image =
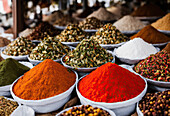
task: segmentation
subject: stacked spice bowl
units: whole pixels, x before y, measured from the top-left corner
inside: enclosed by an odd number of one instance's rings
[[[10,89],[11,94],[14,99],[19,102],[32,108],[38,113],[44,113],[51,112],[57,110],[63,106],[70,98],[73,90],[78,80],[78,76],[76,72],[74,71],[69,70],[62,65],[50,59],[46,59],[41,63],[37,65],[18,79],[14,81]]]
[[[140,38],[136,38],[134,39],[129,41],[123,45],[117,48],[117,50],[115,47],[114,52],[115,56],[121,61],[129,64],[135,64],[139,62],[139,61],[144,59],[151,55],[152,54],[156,54],[159,50],[159,48],[155,48],[153,45],[146,42],[142,39]]]
[[[81,41],[81,42],[75,49],[64,56],[63,56],[61,61],[64,66],[71,69],[75,70],[79,72],[90,72],[94,70],[98,67],[108,62],[115,62],[115,58],[112,53],[112,52],[106,50],[99,45],[98,42],[92,39],[85,39]]]
[[[170,67],[170,58],[169,60],[170,55],[167,51],[163,50],[154,55],[152,55],[145,59],[140,62],[133,67],[132,66],[132,70],[139,74],[145,78],[146,78],[147,81],[152,88],[153,89],[160,91],[164,91],[165,90],[170,89],[170,80],[169,75],[170,69],[169,65]]]
[[[136,103],[142,99],[142,98],[145,94],[147,90],[147,83],[145,79],[141,76],[138,74],[126,69],[128,67],[119,66],[113,63],[106,63],[89,74],[80,78],[79,81],[76,86],[76,91],[81,103],[81,104],[86,105],[90,104],[91,105],[95,105],[104,107],[111,110],[115,112],[116,115],[121,115],[119,116],[125,115],[129,115],[135,111]],[[125,84],[125,80],[127,80],[126,82]]]

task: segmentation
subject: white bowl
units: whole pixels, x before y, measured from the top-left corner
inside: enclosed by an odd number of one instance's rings
[[[112,103],[99,102],[95,102],[86,98],[82,96],[78,89],[78,82],[76,85],[76,91],[81,103],[81,104],[86,105],[91,104],[89,105],[93,105],[102,106],[115,112],[116,115],[120,116],[124,116],[129,115],[135,111],[136,103],[142,99],[142,98],[145,94],[147,90],[147,82],[143,77],[136,73],[134,73],[140,76],[145,82],[145,87],[143,91],[137,96],[131,99],[125,101]],[[78,80],[80,81],[83,77],[82,77]],[[125,67],[123,66],[122,66],[123,68]],[[130,70],[129,70],[129,71],[133,72]],[[127,67],[126,68],[127,70]]]
[[[113,49],[118,47],[126,43],[127,42],[121,42],[123,43],[115,44],[101,44],[99,45],[105,49]]]
[[[156,47],[160,47],[165,45],[169,43],[170,42],[168,42],[164,43],[154,44],[151,44]]]
[[[98,68],[99,67],[86,68],[75,68],[68,65],[63,62],[63,58],[66,56],[64,55],[61,59],[61,63],[66,67],[73,70],[80,72],[87,73],[92,71]],[[111,51],[107,51],[111,54],[112,54],[113,58],[112,63],[116,62],[115,61],[115,57]]]
[[[110,110],[100,106],[92,105],[91,106],[95,108],[96,107],[101,108],[106,111],[112,116],[116,116],[114,112]],[[59,116],[66,111],[67,111],[73,108],[74,107],[69,107],[71,108],[68,108],[58,113],[56,116]],[[73,106],[76,107],[81,107],[83,105],[75,105],[77,106]]]
[[[30,63],[31,62],[33,64],[37,64],[42,62],[44,61],[37,60],[33,60],[28,57],[30,56],[27,57]],[[53,61],[60,63],[61,61],[61,57],[60,59],[54,60]]]
[[[136,111],[138,115],[139,116],[144,116],[139,107],[139,103],[137,103]]]
[[[146,59],[145,58],[137,59],[138,58],[131,59],[120,57],[116,54],[116,49],[117,51],[116,47],[113,52],[114,55],[122,62],[129,64],[135,64],[142,60]],[[161,50],[159,48],[155,48],[157,49],[157,53],[158,52]]]
[[[54,25],[55,28],[62,30],[66,29],[67,26],[64,26]]]
[[[79,42],[62,42],[60,43],[64,44],[68,46],[72,46],[75,47],[81,42],[77,41]]]
[[[142,77],[146,79],[148,83],[152,85],[157,87],[161,87],[162,89],[165,88],[165,89],[168,88],[170,89],[170,82],[158,81],[157,81],[150,79],[146,78],[142,76]],[[134,65],[132,68],[131,66],[131,70],[136,73],[133,69]],[[139,75],[141,76],[140,73]],[[137,72],[137,74],[138,74],[138,73]]]
[[[31,108],[27,106],[23,105],[19,106],[18,107],[18,108],[13,111],[10,116],[35,116],[35,111]]]
[[[10,88],[12,84],[11,85],[1,86],[0,89],[0,96],[10,96],[11,95],[10,90]],[[30,68],[30,69],[34,67],[33,66],[31,63],[27,62],[18,62],[20,63]]]
[[[90,33],[94,33],[98,31],[97,29],[86,29],[83,31]]]
[[[1,48],[1,56],[3,59],[12,58],[16,60],[27,60],[27,56],[29,55],[17,56],[12,56],[6,55],[2,53],[3,51],[6,47],[5,46],[2,50]]]
[[[170,35],[170,31],[162,30],[157,30],[165,34]]]
[[[58,95],[44,99],[38,100],[25,100],[18,97],[13,93],[13,87],[15,83],[16,83],[18,79],[14,81],[11,87],[10,86],[10,91],[12,96],[14,99],[15,100],[20,103],[28,106],[34,109],[36,111],[34,112],[41,113],[46,113],[54,111],[59,109],[60,108],[70,99],[71,95],[72,92],[75,86],[78,81],[78,74],[74,71],[73,71],[76,75],[76,80],[74,84],[75,85],[73,85],[66,91]]]

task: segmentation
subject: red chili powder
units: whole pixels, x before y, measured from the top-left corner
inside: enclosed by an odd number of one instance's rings
[[[145,83],[143,79],[139,76],[121,67],[116,64],[112,63],[108,62],[110,63],[107,63],[98,68],[94,71],[82,79],[79,83],[78,88],[81,94],[82,95],[86,98],[96,102],[108,102],[106,103],[118,102],[128,100],[137,96],[143,91],[145,87]]]

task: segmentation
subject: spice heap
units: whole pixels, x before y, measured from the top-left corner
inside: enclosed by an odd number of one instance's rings
[[[95,108],[89,105],[84,106],[83,104],[81,107],[74,107],[71,109],[67,111],[66,111],[58,116],[62,116],[73,115],[79,116],[77,115],[84,116],[112,116],[109,114],[110,113],[106,111],[101,108],[99,108],[95,107]]]
[[[7,99],[2,96],[0,96],[0,116],[10,116],[11,113],[19,106],[17,102],[13,101]]]
[[[99,43],[91,39],[85,39],[83,40],[82,40],[80,44],[72,51],[67,54],[63,59],[63,60],[67,65],[77,68],[87,67],[85,68],[96,67],[101,66],[103,64],[108,63],[106,62],[110,62],[114,59],[113,58],[112,54],[109,53],[103,48],[98,44]]]
[[[62,26],[66,26],[71,23],[72,24],[77,24],[79,22],[77,20],[67,15],[65,16],[64,16],[61,18],[57,20],[56,19],[55,25]]]
[[[0,37],[0,47],[2,47],[7,46],[10,42],[11,41],[6,38]]]
[[[113,25],[117,27],[118,30],[123,31],[134,31],[139,30],[145,27],[145,24],[144,24],[139,20],[129,15],[125,16],[114,23]]]
[[[170,82],[170,54],[167,53],[167,51],[163,50],[154,55],[149,56],[149,57],[142,61],[137,64],[134,68],[135,72],[136,72],[145,77],[146,78],[151,79],[157,81],[161,81]]]
[[[170,55],[170,44],[169,42],[163,50],[166,50]]]
[[[37,65],[26,73],[14,84],[13,89],[14,94],[20,98],[27,100],[38,100],[47,98],[52,97],[56,95],[60,94],[66,91],[74,84],[76,80],[76,74],[75,76],[74,72],[70,71],[62,65],[50,59],[46,59],[41,63]]]
[[[120,47],[116,50],[116,55],[123,58],[134,59],[144,59],[151,55],[152,54],[153,54],[157,53],[157,51],[155,47],[151,44],[149,44],[142,39],[140,38],[136,38],[134,39],[129,41]]]
[[[87,29],[97,29],[102,27],[103,25],[101,21],[94,17],[90,17],[92,18],[87,18],[83,21],[79,23],[79,27],[84,30]]]
[[[158,31],[153,27],[150,25],[149,25],[145,27],[140,31],[136,34],[131,37],[131,39],[133,39],[137,37],[139,37],[143,39],[145,41],[152,44],[155,44],[169,42],[170,41],[170,37],[168,37],[162,33]]]
[[[139,107],[142,112],[144,115],[145,116],[169,116],[170,112],[169,103],[170,105],[170,90],[165,91],[156,93],[147,93],[139,103]]]
[[[100,8],[96,11],[95,11],[86,18],[94,17],[102,21],[109,21],[116,20],[116,19],[115,15],[105,9],[105,8],[102,7]]]
[[[52,37],[48,37],[46,38],[39,44],[38,45],[38,46],[33,49],[29,57],[30,59],[35,60],[42,60],[49,59],[56,60],[60,58],[65,54],[69,52],[69,50],[70,50],[68,46],[64,45],[60,42],[58,41],[60,40],[54,40],[54,38]]]
[[[33,40],[41,40],[45,37],[47,37],[47,35],[54,37],[55,36],[59,34],[61,32],[55,28],[47,22],[43,22],[41,23],[36,27],[35,28],[33,32],[28,36],[27,37],[28,39]]]
[[[8,58],[0,62],[0,86],[10,85],[11,84],[19,77],[29,70],[29,68],[23,65],[17,61],[11,58]]]
[[[65,42],[75,42],[83,40],[86,36],[86,33],[82,30],[79,28],[77,24],[69,24],[66,29],[61,32],[61,34],[57,35],[56,38],[60,40],[58,41]]]
[[[127,37],[123,34],[117,29],[116,28],[116,27],[109,23],[105,25],[96,32],[95,35],[94,35],[90,37],[99,42],[99,44],[117,44],[128,41],[129,40],[128,37]]]
[[[131,13],[133,14],[130,15],[134,16],[145,17],[148,17],[161,16],[165,15],[164,11],[160,9],[160,7],[154,4],[151,3],[148,3],[144,4],[145,5],[139,7],[138,9]]]
[[[82,96],[83,96],[86,98],[96,102],[106,102],[108,103],[119,102],[131,99],[137,96],[143,91],[145,87],[145,83],[143,79],[139,76],[121,67],[114,63],[106,63],[88,75],[83,78],[79,82],[78,88]]]
[[[33,49],[35,46],[31,41],[23,37],[19,37],[14,41],[12,42],[4,49],[3,54],[4,54],[12,56],[21,56],[30,54]]]
[[[50,15],[43,18],[43,21],[46,21],[52,24],[57,20],[58,20],[64,16],[65,15],[61,12],[63,11],[57,10],[59,11],[52,12],[52,14],[50,14]]]
[[[89,7],[88,8],[87,7],[84,11],[77,16],[80,18],[85,18],[93,12],[91,8]]]
[[[33,31],[33,29],[30,29],[28,28],[26,29],[20,33],[19,34],[20,37],[26,37],[30,35]]]
[[[170,31],[170,13],[169,13],[162,18],[153,23],[152,24],[153,27],[157,29],[162,30]]]

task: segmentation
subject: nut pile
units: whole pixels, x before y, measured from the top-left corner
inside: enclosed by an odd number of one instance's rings
[[[62,57],[62,56],[70,51],[70,48],[68,46],[64,45],[60,42],[52,37],[46,37],[48,38],[44,38],[44,39],[40,44],[39,42],[38,46],[33,49],[29,57],[30,59],[35,60],[42,60],[49,59],[56,60]]]
[[[129,40],[128,37],[127,37],[123,34],[117,29],[116,28],[116,27],[109,23],[105,25],[96,32],[95,35],[92,36],[91,38],[92,38],[99,42],[99,44],[117,44],[128,41]]]
[[[8,100],[2,96],[0,96],[0,116],[8,116],[18,107],[18,103],[10,100]]]
[[[65,42],[75,42],[83,40],[87,35],[84,31],[79,28],[77,24],[70,24],[66,27],[67,28],[60,33],[62,34],[57,35],[56,38],[60,40],[58,41]]]
[[[78,107],[73,107],[73,108],[69,110],[64,112],[65,113],[60,114],[60,116],[112,116],[109,114],[110,113],[100,108],[95,107],[95,108],[89,105],[84,106],[83,104],[82,106]]]
[[[110,62],[114,59],[113,58],[112,54],[108,53],[105,49],[100,46],[97,41],[95,41],[92,39],[86,39],[82,40],[80,44],[72,51],[67,54],[63,59],[64,62],[68,65],[72,67],[79,68],[85,67],[86,68],[97,67],[108,62]]]
[[[55,36],[61,32],[55,28],[50,24],[48,22],[45,22],[41,23],[36,27],[35,28],[31,34],[26,37],[30,40],[43,40],[44,37],[47,37],[47,35],[52,36],[52,37]]]
[[[156,93],[147,93],[139,103],[139,107],[142,112],[144,115],[145,116],[169,116],[170,114],[170,90],[165,91]]]
[[[136,72],[145,77],[146,78],[151,79],[157,81],[161,81],[170,82],[170,55],[167,51],[163,50],[154,55],[152,55],[138,63],[134,68],[135,72]]]
[[[77,24],[79,22],[77,20],[67,15],[59,19],[55,22],[55,25],[62,26],[66,26],[71,23],[72,24]]]
[[[30,54],[33,49],[35,46],[31,41],[32,40],[29,40],[23,37],[19,37],[14,41],[12,42],[4,49],[3,54],[9,55],[12,56],[21,56]]]
[[[92,18],[87,18],[83,21],[79,23],[79,27],[84,30],[86,29],[90,29],[88,30],[93,29],[97,29],[102,27],[103,26],[102,22],[98,19],[94,17],[90,17]]]

